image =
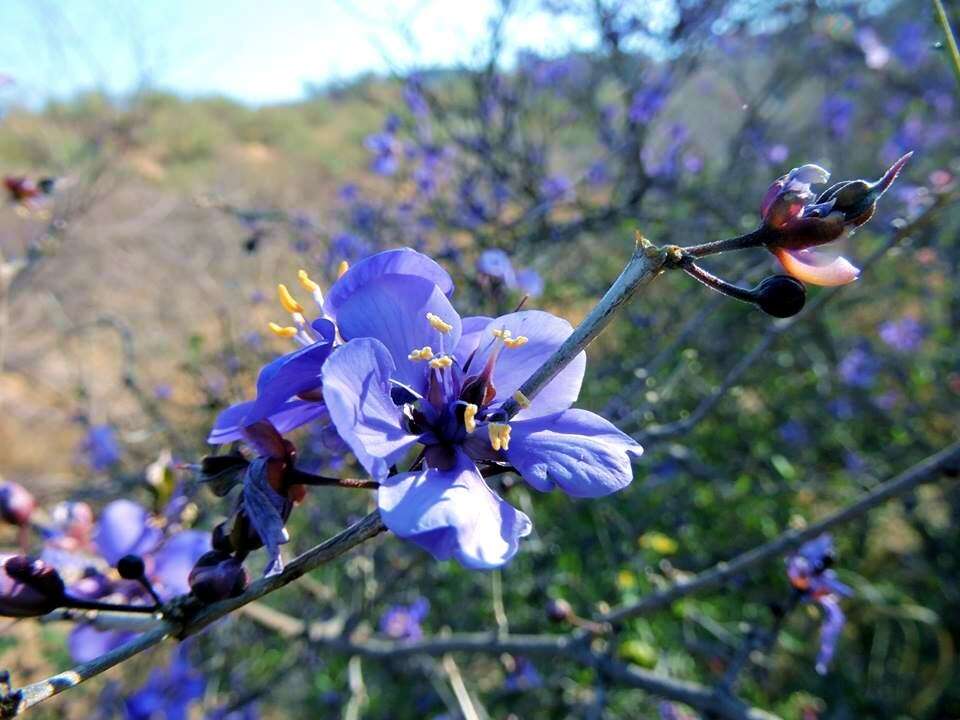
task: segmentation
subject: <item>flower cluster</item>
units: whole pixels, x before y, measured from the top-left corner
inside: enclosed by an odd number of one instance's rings
[[[275,563],[278,558],[277,525],[257,522],[254,509],[268,508],[287,487],[280,481],[292,464],[291,447],[279,434],[312,421],[330,422],[370,476],[379,483],[378,505],[385,524],[396,534],[419,545],[439,559],[455,558],[470,568],[494,568],[510,560],[531,528],[529,517],[500,498],[485,478],[513,470],[539,491],[560,488],[574,497],[599,497],[621,489],[632,481],[631,457],[643,452],[638,444],[598,415],[570,407],[578,397],[585,369],[585,355],[579,355],[531,400],[521,395],[518,388],[573,332],[568,322],[543,311],[523,311],[497,317],[460,317],[450,302],[454,282],[437,263],[414,250],[400,249],[373,255],[346,270],[325,296],[304,271],[300,284],[313,295],[322,316],[308,323],[302,307],[284,285],[279,288],[280,302],[293,318],[292,326],[271,325],[275,333],[299,341],[304,347],[269,364],[259,375],[256,400],[227,409],[217,420],[209,438],[214,444],[243,439],[257,446],[251,432],[271,436],[272,451],[260,444],[259,453],[277,462],[276,481],[258,481],[262,497],[248,497],[246,489],[255,483],[247,471],[243,506]],[[512,419],[501,406],[511,398],[523,409]],[[407,473],[395,470],[402,460],[413,457]]]

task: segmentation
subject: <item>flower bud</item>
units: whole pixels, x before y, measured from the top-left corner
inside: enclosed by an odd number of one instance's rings
[[[31,617],[47,614],[62,605],[65,593],[64,583],[57,571],[40,560],[33,560],[24,556],[16,556],[8,559],[0,572],[0,615],[11,617]]]
[[[0,518],[11,524],[22,527],[28,524],[31,516],[36,507],[36,502],[31,493],[18,483],[10,482],[0,482]]]
[[[142,557],[131,554],[122,557],[116,564],[116,568],[122,579],[129,580],[139,580],[145,576],[145,565]]]
[[[247,572],[239,560],[228,554],[214,550],[206,553],[200,557],[189,575],[189,584],[194,595],[203,602],[210,603],[240,595],[246,587],[248,582]]]
[[[756,303],[763,312],[774,317],[781,318],[792,317],[801,311],[804,306],[806,294],[805,286],[797,280],[787,275],[774,275],[764,279],[753,291],[756,295]]]
[[[552,622],[558,623],[567,621],[575,615],[572,607],[569,602],[561,598],[549,600],[546,607],[546,614],[548,619]]]
[[[199,481],[207,484],[218,497],[222,497],[228,494],[233,487],[241,482],[241,475],[250,463],[242,456],[237,454],[218,456],[208,456],[203,458],[201,462]]]

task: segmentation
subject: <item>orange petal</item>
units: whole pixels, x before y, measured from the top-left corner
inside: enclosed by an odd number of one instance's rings
[[[858,279],[860,271],[843,257],[838,257],[829,262],[820,254],[810,250],[791,251],[779,247],[773,252],[788,273],[802,282],[822,286],[838,286],[848,284]]]

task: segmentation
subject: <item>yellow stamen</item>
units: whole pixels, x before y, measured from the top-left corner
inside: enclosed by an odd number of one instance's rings
[[[423,348],[412,350],[408,356],[408,359],[415,361],[432,359],[434,355],[431,346],[424,346]]]
[[[293,297],[286,286],[282,283],[277,286],[279,299],[281,304],[286,311],[292,314],[295,313],[303,313],[304,309]]]
[[[448,356],[443,356],[432,359],[429,364],[431,368],[435,369],[439,369],[448,368],[453,364],[453,359]]]
[[[513,394],[513,398],[521,408],[525,409],[530,407],[530,401],[519,389]]]
[[[511,332],[506,329],[493,329],[492,331],[493,335],[501,339],[505,340],[511,337]]]
[[[453,326],[446,322],[436,315],[432,313],[427,313],[426,317],[431,326],[436,330],[444,334],[445,334],[451,331]]]
[[[306,271],[301,268],[298,272],[298,279],[301,286],[307,291],[313,293],[319,290],[320,286],[310,278]]]
[[[337,272],[337,279],[341,278],[349,269],[349,264],[346,260],[342,260],[339,265]]]
[[[298,329],[292,326],[281,326],[271,321],[268,325],[269,329],[277,336],[285,338],[291,338],[297,335]]]
[[[476,422],[475,418],[478,411],[478,405],[470,403],[465,406],[464,411],[464,423],[467,433],[473,433],[476,428]]]
[[[509,447],[511,428],[509,424],[501,423],[491,423],[488,425],[489,437],[493,451],[508,450]]]
[[[528,338],[525,336],[518,336],[515,338],[508,337],[503,337],[503,341],[506,347],[513,349],[518,348],[522,346],[528,342]]]

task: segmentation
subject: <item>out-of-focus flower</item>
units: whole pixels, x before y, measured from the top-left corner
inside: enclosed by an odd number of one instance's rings
[[[21,485],[11,481],[0,480],[0,519],[11,524],[22,527],[28,525],[31,517],[36,507],[36,502],[32,494]]]
[[[508,288],[516,287],[517,279],[513,266],[507,253],[501,249],[493,248],[482,251],[477,260],[476,267],[478,272],[501,282]]]
[[[824,98],[820,109],[823,123],[834,138],[840,140],[846,140],[852,131],[855,108],[853,101],[848,97],[836,94],[831,94]]]
[[[12,202],[19,203],[29,207],[43,197],[53,193],[57,179],[48,177],[41,178],[35,181],[23,176],[4,176],[3,184]]]
[[[422,623],[429,611],[429,601],[425,598],[419,598],[409,605],[394,605],[389,608],[380,619],[379,626],[380,632],[392,638],[397,639],[415,641],[419,640],[423,637]]]
[[[525,268],[516,273],[516,280],[517,286],[522,293],[534,299],[542,295],[544,288],[544,281],[540,274],[531,268]]]
[[[561,175],[551,175],[544,179],[540,188],[541,193],[548,202],[555,203],[565,202],[573,199],[575,193],[575,189],[572,182],[566,177]]]
[[[119,462],[122,456],[115,429],[110,425],[103,424],[90,426],[84,440],[81,445],[81,451],[86,457],[91,468],[99,472],[107,470]]]
[[[666,103],[669,96],[669,82],[667,78],[663,78],[636,91],[632,97],[628,111],[628,118],[630,122],[642,125],[650,123]]]
[[[896,351],[905,353],[916,351],[921,346],[925,334],[923,325],[914,317],[909,315],[896,320],[887,321],[881,324],[879,330],[880,337],[883,342]]]
[[[517,312],[493,320],[481,317],[461,319],[447,299],[448,277],[438,285],[433,277],[383,273],[392,256],[386,253],[369,258],[363,277],[351,278],[352,268],[341,280],[352,280],[339,299],[335,320],[345,344],[334,351],[323,366],[323,391],[331,419],[364,468],[379,482],[378,504],[385,523],[395,534],[418,544],[439,559],[455,558],[469,568],[499,567],[515,554],[520,539],[530,532],[530,519],[497,496],[486,484],[477,465],[509,463],[535,488],[545,491],[558,487],[577,497],[599,497],[622,489],[632,480],[631,455],[639,455],[641,447],[602,418],[587,411],[568,409],[578,396],[586,361],[581,354],[532,400],[516,395],[520,385],[573,331],[568,322],[540,311]],[[390,467],[418,443],[424,447],[424,467],[391,476]],[[511,397],[523,408],[510,423],[499,407]]]
[[[787,420],[779,429],[779,436],[787,443],[794,446],[800,446],[806,444],[809,439],[809,434],[805,426],[797,420]]]
[[[761,204],[761,217],[769,236],[765,244],[777,257],[788,273],[801,281],[819,285],[844,285],[857,279],[860,271],[843,257],[830,259],[813,248],[832,242],[850,234],[873,216],[878,200],[894,181],[912,154],[908,153],[892,165],[880,179],[874,182],[855,180],[837,183],[816,197],[810,187],[829,180],[829,173],[821,167],[811,164],[795,168],[774,182],[768,190]]]
[[[875,383],[880,367],[879,361],[867,344],[861,343],[850,350],[841,360],[838,366],[838,372],[842,381],[849,386],[861,388],[869,388]]]
[[[929,48],[932,43],[926,36],[926,26],[919,22],[907,22],[899,24],[892,48],[894,56],[909,70],[916,69],[925,61],[929,54]]]
[[[824,534],[800,546],[796,554],[787,559],[787,573],[790,583],[807,601],[817,603],[823,611],[824,619],[821,629],[820,645],[816,663],[817,673],[825,674],[833,657],[845,621],[845,617],[839,605],[840,598],[852,596],[852,590],[846,585],[838,580],[835,571],[831,569],[835,556],[832,538],[829,534]]]
[[[503,685],[504,690],[515,692],[519,692],[538,688],[543,685],[543,679],[530,659],[524,656],[512,657],[512,667],[509,667]]]
[[[190,716],[190,707],[203,698],[206,686],[206,679],[189,661],[188,646],[182,645],[173,651],[169,665],[164,668],[156,668],[152,670],[145,684],[138,690],[124,700],[125,720],[182,720]]]

